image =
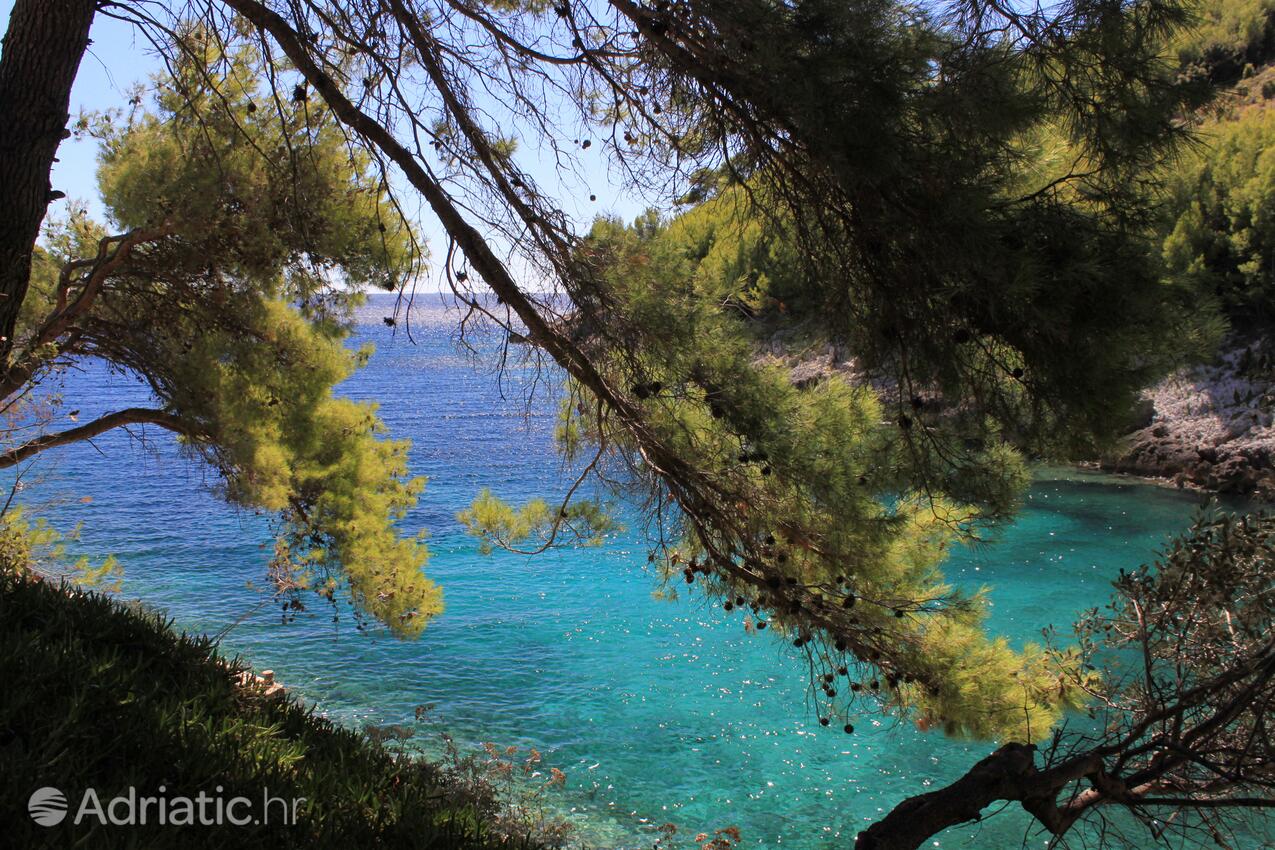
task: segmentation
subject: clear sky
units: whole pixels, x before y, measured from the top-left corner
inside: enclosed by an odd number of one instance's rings
[[[91,33],[92,43],[81,64],[72,93],[70,109],[72,120],[81,112],[127,106],[129,89],[164,69],[152,47],[133,27],[98,13]],[[582,229],[599,213],[616,214],[629,221],[649,205],[644,200],[622,190],[610,174],[604,145],[593,145],[592,150],[581,154],[582,183],[537,163],[534,150],[519,149],[519,163],[543,189],[556,195],[562,208]],[[71,139],[62,142],[52,174],[52,187],[65,192],[69,200],[86,207],[96,220],[106,219],[96,187],[96,141]],[[443,252],[446,243],[440,228],[425,209],[418,223],[437,259]],[[6,31],[15,0],[0,0],[0,24]],[[421,282],[424,289],[436,288],[432,282]],[[587,200],[590,194],[597,195],[597,202]],[[409,214],[415,206],[407,206]]]

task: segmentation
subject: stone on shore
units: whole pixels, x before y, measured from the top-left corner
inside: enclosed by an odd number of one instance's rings
[[[1181,370],[1145,392],[1141,426],[1125,437],[1118,449],[1100,461],[1100,466],[1109,471],[1170,479],[1179,485],[1268,500],[1275,499],[1275,430],[1272,426],[1272,413],[1275,409],[1275,371],[1270,350],[1258,343],[1230,345],[1213,364]]]

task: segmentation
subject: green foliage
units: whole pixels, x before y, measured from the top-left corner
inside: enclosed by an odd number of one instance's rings
[[[1205,128],[1201,147],[1190,154],[1167,176],[1169,194],[1163,250],[1167,272],[1191,283],[1204,305],[1217,304],[1238,328],[1268,327],[1275,319],[1275,109],[1253,108],[1242,111],[1235,119],[1212,123]]]
[[[19,575],[27,576],[33,573],[73,580],[77,585],[105,592],[118,591],[122,580],[123,569],[114,556],[108,556],[99,564],[94,565],[86,555],[71,562],[67,562],[67,544],[78,539],[79,527],[66,535],[51,527],[43,517],[29,521],[22,506],[12,506],[0,513],[0,562]]]
[[[421,573],[428,554],[420,535],[401,537],[396,529],[425,483],[407,473],[407,443],[387,440],[374,406],[336,398],[332,388],[362,364],[370,352],[352,352],[344,346],[351,310],[367,286],[394,287],[411,269],[415,236],[393,209],[365,155],[352,152],[330,114],[303,99],[281,106],[257,85],[265,70],[250,48],[225,56],[197,29],[186,36],[189,52],[157,89],[155,114],[98,115],[82,123],[103,142],[99,178],[104,203],[116,227],[152,235],[109,272],[89,311],[72,334],[29,353],[38,374],[67,367],[77,357],[99,357],[144,379],[166,414],[176,417],[184,446],[223,473],[223,493],[231,502],[280,515],[280,541],[271,570],[285,592],[314,591],[329,599],[343,583],[358,607],[406,637],[417,634],[442,607],[441,591]],[[55,302],[58,271],[96,253],[105,228],[75,213],[51,231],[47,251],[41,252],[22,331],[37,334]],[[212,76],[222,97],[214,96],[206,75]]]
[[[1231,82],[1240,77],[1246,64],[1263,62],[1269,59],[1275,46],[1275,3],[1270,0],[1209,0],[1195,4],[1193,24],[1182,30],[1171,42],[1178,61],[1186,73],[1202,75],[1215,82]]]
[[[248,302],[236,314],[240,321],[248,320],[249,333],[203,333],[186,337],[189,348],[162,373],[151,371],[172,389],[168,401],[209,438],[190,443],[225,472],[225,495],[234,502],[282,514],[284,550],[290,581],[331,596],[335,575],[343,574],[359,606],[404,636],[418,633],[429,616],[441,611],[441,592],[420,573],[428,553],[419,539],[401,538],[393,527],[413,505],[424,480],[407,478],[407,443],[381,439],[384,430],[372,404],[334,398],[331,388],[349,374],[360,358],[342,346],[339,335],[320,333],[294,309],[277,301]]]
[[[871,273],[894,285],[897,300],[910,301],[920,292],[938,301],[945,294],[936,284],[973,289],[966,281],[998,284],[984,279],[1044,251],[1030,217],[1047,214],[1074,239],[1084,239],[1105,213],[1132,214],[1142,202],[1116,179],[1139,182],[1141,165],[1158,160],[1177,135],[1166,128],[1187,95],[1158,56],[1161,39],[1187,16],[1179,4],[1158,2],[1122,5],[1079,3],[1060,11],[1053,37],[1037,31],[1039,20],[1019,19],[1005,27],[1022,35],[1000,38],[982,13],[995,17],[996,10],[984,9],[962,22],[886,2],[777,4],[757,0],[732,11],[732,20],[714,21],[729,35],[719,47],[721,63],[731,71],[730,92],[756,102],[759,126],[745,125],[739,133],[787,130],[799,140],[762,173],[775,177],[775,192],[762,198],[763,210],[787,205],[815,233],[819,212],[829,219],[827,239],[839,236],[863,252],[840,285],[869,289]],[[1044,184],[1008,193],[1027,167],[1019,143],[1042,128],[1058,132],[1074,150],[1061,187]],[[841,222],[842,201],[866,204],[857,222]],[[893,256],[915,263],[912,280],[894,278]],[[712,119],[722,116],[688,96],[688,109],[700,108]],[[745,158],[733,167],[748,177],[755,166]],[[940,259],[956,267],[945,274],[934,267]],[[964,262],[967,256],[988,266],[985,272]],[[838,293],[838,284],[824,279],[826,294]],[[971,309],[952,298],[957,314]],[[962,26],[987,28],[975,35]]]
[[[728,167],[691,172],[692,200],[721,196],[676,222],[718,246],[695,273],[717,275],[726,297],[750,308],[772,307],[759,317],[812,332],[852,353],[865,377],[904,385],[908,395],[939,392],[950,398],[976,398],[1037,453],[1090,454],[1124,422],[1140,390],[1193,351],[1201,337],[1187,294],[1163,282],[1139,233],[1152,218],[1154,173],[1184,134],[1175,119],[1199,96],[1161,56],[1164,41],[1188,15],[1178,2],[1068,4],[1051,25],[1028,15],[994,26],[1005,10],[983,8],[955,18],[886,2],[780,4],[754,0],[721,14],[713,4],[695,4],[690,16],[703,16],[722,35],[709,54],[695,53],[695,73],[670,72],[671,98],[687,131],[677,150],[711,162],[716,150],[741,146]]]
[[[852,712],[865,700],[910,712],[919,724],[963,736],[1038,739],[1086,694],[1072,684],[1079,663],[1072,654],[1029,647],[1016,651],[983,631],[983,596],[954,592],[939,569],[950,550],[1013,512],[1029,477],[1020,448],[1065,454],[1102,440],[1120,425],[1134,395],[1187,349],[1203,326],[1187,316],[1185,289],[1158,281],[1144,244],[1103,226],[1073,189],[1061,189],[1050,203],[1007,205],[982,221],[966,221],[964,254],[940,253],[945,284],[941,298],[915,290],[883,292],[864,276],[832,281],[813,270],[795,216],[763,212],[768,189],[722,178],[700,204],[668,222],[648,213],[631,226],[600,219],[578,252],[591,277],[573,295],[581,310],[574,331],[607,381],[639,407],[662,469],[684,464],[661,482],[636,441],[611,425],[580,387],[574,385],[559,436],[567,456],[578,457],[587,444],[616,445],[638,481],[653,482],[652,511],[659,538],[680,541],[660,558],[666,578],[697,582],[732,608],[741,607],[810,651],[816,670],[855,669],[878,684],[825,700],[821,713]],[[1051,127],[1018,142],[1024,162],[1002,191],[1032,195],[1075,162],[1075,147]],[[491,541],[518,535],[531,520],[484,494],[465,520]],[[678,487],[697,475],[712,484],[690,496]],[[663,511],[671,499],[694,506],[688,517]],[[896,324],[914,306],[906,331]],[[1180,330],[1168,341],[1164,326]]]
[[[562,506],[552,509],[544,499],[535,499],[517,508],[510,506],[484,488],[467,509],[458,513],[457,518],[480,543],[480,552],[490,554],[495,546],[515,551],[534,553],[568,542],[589,546],[601,545],[607,535],[617,532],[621,527],[598,502],[584,499],[573,500]]]
[[[806,285],[791,258],[794,248],[758,222],[741,223],[728,195],[702,205],[666,225],[645,217],[632,227],[599,220],[581,252],[598,275],[597,299],[606,304],[606,333],[589,338],[595,365],[640,405],[652,439],[671,457],[689,459],[720,501],[697,506],[721,525],[698,524],[662,510],[677,484],[651,497],[659,538],[679,541],[660,558],[667,577],[696,581],[730,607],[752,607],[754,618],[806,646],[820,626],[833,632],[811,663],[830,672],[846,665],[862,672],[856,696],[826,710],[851,711],[863,700],[911,711],[919,723],[963,736],[1032,738],[1046,734],[1063,709],[1075,706],[1082,693],[1058,685],[1065,657],[1034,648],[1015,653],[1004,641],[989,640],[982,628],[983,598],[954,592],[938,569],[950,549],[1014,508],[1028,475],[1022,455],[997,437],[997,423],[936,399],[901,400],[843,370],[827,369],[795,382],[789,366],[824,349],[817,324],[791,321]],[[615,445],[624,458],[638,455],[634,444],[572,386],[558,435],[569,457],[578,457],[586,443]],[[461,519],[491,544],[523,539],[552,518],[539,502],[515,512],[485,491]],[[778,333],[792,359],[762,355]],[[790,596],[795,588],[812,595],[814,611]],[[634,461],[633,476],[650,481],[650,469]],[[770,577],[759,588],[755,574]]]
[[[1040,740],[1066,710],[1083,707],[1093,680],[1075,653],[1028,646],[1018,651],[984,632],[983,596],[958,594],[944,581],[940,567],[951,548],[1012,511],[1028,479],[1024,459],[1012,445],[1015,429],[1030,417],[1035,393],[1065,408],[1089,405],[1090,385],[1020,382],[1024,363],[1037,375],[1062,368],[1065,354],[1084,361],[1090,372],[1112,377],[1156,346],[1132,321],[1133,303],[1111,305],[1123,318],[1075,349],[1029,358],[1007,338],[990,333],[965,343],[980,372],[991,377],[1004,403],[979,405],[961,393],[961,378],[938,372],[911,397],[887,381],[867,382],[855,363],[824,362],[826,322],[809,314],[821,303],[819,285],[805,276],[792,238],[781,229],[742,213],[748,207],[730,188],[666,225],[645,216],[631,227],[599,220],[581,252],[594,270],[599,319],[578,329],[610,384],[628,387],[657,443],[710,480],[722,502],[697,508],[721,524],[684,521],[680,545],[664,553],[665,576],[700,584],[729,608],[749,607],[757,619],[808,649],[817,675],[848,668],[850,699],[818,698],[821,714],[862,710],[864,701],[909,712],[919,725],[966,737]],[[579,453],[581,443],[622,440],[583,398],[559,432],[569,453]],[[1056,298],[1053,305],[1088,322],[1089,311]],[[1138,297],[1153,305],[1157,289],[1148,286]],[[1069,272],[1081,275],[1088,266],[1078,260]]]
[[[1191,288],[1163,276],[1149,234],[1159,168],[1186,138],[1180,115],[1200,100],[1199,82],[1183,79],[1163,49],[1189,12],[1174,0],[1134,3],[1078,2],[1020,15],[1014,7],[959,3],[946,11],[879,0],[714,3],[690,1],[633,15],[651,34],[639,65],[617,68],[616,77],[638,88],[630,108],[658,114],[659,153],[682,165],[688,210],[670,221],[648,213],[630,227],[604,219],[566,256],[554,258],[575,309],[565,332],[601,379],[578,372],[561,435],[568,456],[604,446],[627,486],[645,494],[660,569],[752,613],[746,624],[777,628],[808,653],[827,700],[813,694],[825,721],[865,700],[903,709],[954,734],[1039,738],[1084,692],[1068,685],[1075,657],[1031,647],[1018,651],[984,634],[981,596],[955,593],[939,571],[947,552],[1013,512],[1026,479],[1026,456],[1090,457],[1125,427],[1139,392],[1212,340],[1215,324],[1195,312]],[[852,667],[878,685],[835,697],[830,683]]]
[[[415,758],[405,758],[319,716],[290,697],[268,697],[239,685],[243,664],[221,658],[208,639],[175,634],[161,617],[97,596],[18,576],[7,557],[0,575],[0,674],[8,684],[0,698],[0,728],[7,729],[0,792],[7,802],[6,839],[16,847],[62,847],[86,841],[95,847],[182,846],[195,848],[224,846],[230,829],[236,848],[440,847],[473,850],[488,847],[536,847],[526,834],[506,834],[491,827],[500,805],[495,800],[453,781],[441,768]],[[143,826],[95,830],[68,820],[53,828],[38,826],[19,809],[35,789],[46,786],[62,788],[74,809],[84,788],[94,787],[103,801],[136,787],[138,796],[154,795],[162,785],[170,796],[191,796],[221,787],[225,797],[246,796],[258,812],[264,794],[289,801],[303,797],[296,825],[278,826],[278,803],[271,813],[275,823],[220,827]]]
[[[181,263],[172,272],[212,270],[250,282],[255,289],[302,303],[318,296],[331,303],[333,273],[356,292],[369,285],[393,290],[410,270],[414,236],[389,202],[384,185],[365,154],[352,149],[330,114],[319,103],[294,97],[291,103],[279,104],[262,84],[266,71],[257,50],[244,46],[227,56],[198,28],[185,35],[183,48],[192,52],[155,86],[155,112],[89,115],[79,125],[103,142],[98,177],[102,198],[114,223],[126,229],[167,222],[182,235]]]

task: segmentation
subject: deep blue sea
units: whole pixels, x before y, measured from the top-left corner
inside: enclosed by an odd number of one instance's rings
[[[339,388],[350,397],[376,399],[393,435],[412,439],[411,465],[430,482],[408,526],[431,531],[429,573],[445,587],[447,611],[411,643],[378,632],[358,633],[348,618],[336,626],[323,606],[285,626],[275,605],[261,606],[260,586],[270,552],[268,518],[230,509],[211,492],[216,476],[180,456],[170,436],[153,433],[145,446],[120,431],[43,457],[22,497],[64,529],[84,523],[75,552],[118,556],[126,571],[122,594],[158,606],[186,630],[217,632],[243,617],[222,641],[228,654],[241,653],[330,716],[356,726],[411,722],[417,705],[434,704],[420,742],[427,750],[444,730],[469,749],[483,742],[535,747],[568,778],[547,800],[577,823],[580,836],[594,847],[651,846],[653,826],[674,822],[684,835],[735,825],[749,847],[846,848],[858,831],[903,798],[958,777],[992,746],[954,742],[883,718],[859,717],[854,736],[822,728],[806,704],[807,676],[794,651],[767,633],[746,634],[739,619],[693,595],[674,602],[657,600],[638,527],[603,545],[535,556],[481,555],[453,517],[484,485],[513,500],[561,493],[565,478],[552,446],[555,374],[514,366],[500,376],[490,348],[478,357],[457,343],[457,313],[429,296],[419,300],[411,322],[413,339],[381,322],[390,309],[381,298],[362,310],[356,341],[376,344],[369,366]],[[947,574],[961,586],[992,586],[991,628],[1024,642],[1107,598],[1111,577],[1153,557],[1158,546],[1189,523],[1199,498],[1167,489],[1094,475],[1042,472],[1019,519],[992,544],[954,555]],[[81,419],[145,399],[143,387],[91,366],[67,383],[67,409],[80,408]],[[1013,809],[933,842],[936,847],[1017,848],[1029,823]],[[1028,832],[1028,846],[1044,846],[1044,835]]]

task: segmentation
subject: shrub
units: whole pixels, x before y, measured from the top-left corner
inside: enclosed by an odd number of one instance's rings
[[[343,848],[359,847],[472,848],[536,846],[528,836],[510,836],[491,826],[501,806],[475,783],[459,784],[444,769],[420,759],[405,757],[321,717],[289,697],[277,698],[239,685],[244,666],[221,658],[209,638],[175,633],[159,615],[100,596],[0,569],[0,774],[0,830],[13,847],[132,847]],[[261,801],[263,793],[286,800],[306,798],[296,823],[234,826],[103,826],[90,818],[76,827],[71,816],[54,828],[36,825],[25,808],[32,791],[48,785],[65,791],[73,815],[86,788],[93,787],[104,802],[135,787],[138,795],[154,795],[161,784],[167,794],[194,797],[202,790]]]

